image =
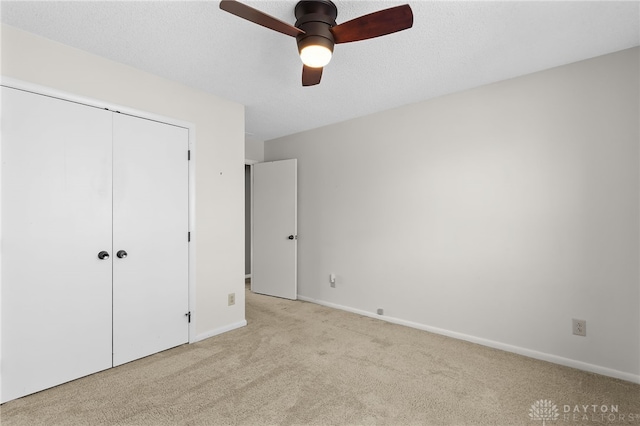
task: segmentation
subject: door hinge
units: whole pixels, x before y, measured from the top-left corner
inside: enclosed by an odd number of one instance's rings
[[[191,157],[190,153],[192,152],[189,150],[188,151],[188,161],[190,161]]]
[[[188,323],[192,322],[191,321],[191,313],[190,311],[186,313],[185,316],[187,316],[188,320]]]
[[[188,232],[188,242],[190,242],[190,232]]]

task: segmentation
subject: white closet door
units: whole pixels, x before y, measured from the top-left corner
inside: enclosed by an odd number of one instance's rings
[[[99,260],[97,254],[102,251],[111,252],[112,225],[111,208],[111,136],[112,114],[107,111],[13,89],[2,87],[1,157],[2,161],[2,244],[1,248],[2,312],[1,400],[6,401],[111,367],[111,306],[112,258]]]
[[[120,114],[114,117],[113,136],[113,229],[114,235],[113,328],[113,366],[121,364],[182,344],[188,341],[188,226],[188,129]],[[122,250],[127,252],[126,258],[118,258],[117,253]]]

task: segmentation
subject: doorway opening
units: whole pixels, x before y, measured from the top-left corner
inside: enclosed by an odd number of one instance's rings
[[[245,284],[249,285],[251,281],[251,264],[252,242],[252,208],[251,185],[251,172],[252,168],[250,164],[245,164]]]

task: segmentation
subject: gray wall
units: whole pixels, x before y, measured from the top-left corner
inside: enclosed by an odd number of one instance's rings
[[[245,135],[245,160],[249,162],[264,162],[264,142],[256,137],[248,135]]]
[[[639,98],[638,47],[425,102],[266,142],[265,161],[298,158],[299,234],[298,286],[301,298],[369,315],[384,307],[385,319],[568,365],[640,382],[639,205]],[[571,318],[587,320],[587,338],[571,335]],[[336,288],[329,287],[329,273],[337,274]]]

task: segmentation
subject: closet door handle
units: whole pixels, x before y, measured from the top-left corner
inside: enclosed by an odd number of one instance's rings
[[[109,253],[105,251],[102,251],[98,253],[98,258],[101,260],[108,260],[109,258]]]
[[[121,259],[126,258],[127,256],[127,252],[123,250],[121,250],[117,252],[117,257]]]

